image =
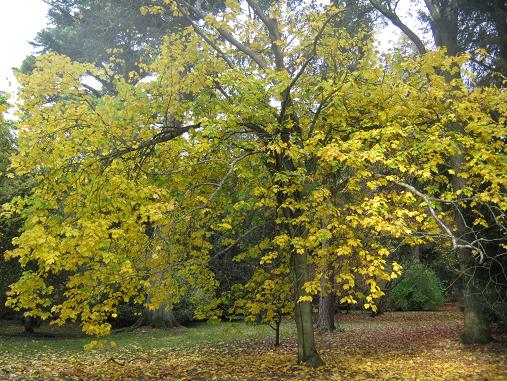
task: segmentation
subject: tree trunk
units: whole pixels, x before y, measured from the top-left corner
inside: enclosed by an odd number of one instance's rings
[[[319,308],[317,324],[318,329],[329,332],[335,330],[335,294],[331,293],[327,295],[321,295],[319,299]]]
[[[335,295],[333,287],[329,287],[329,278],[326,276],[322,276],[321,281],[321,294],[319,298],[319,308],[318,312],[317,325],[318,329],[323,331],[330,332],[335,330]],[[331,271],[331,279],[333,282],[334,275]]]
[[[145,319],[144,324],[152,326],[154,328],[172,328],[180,326],[180,325],[174,316],[173,312],[166,309],[166,306],[163,305],[154,310],[150,310],[146,309],[145,312]]]
[[[489,318],[485,308],[485,301],[480,302],[484,297],[479,288],[480,280],[480,273],[475,259],[470,249],[461,249],[459,254],[461,270],[463,278],[464,318],[464,327],[461,338],[463,343],[471,344],[474,343],[483,343],[491,341],[491,328]],[[458,228],[458,236],[466,240],[470,235],[466,220],[468,215],[466,209],[459,207],[460,210],[456,210],[454,214],[454,218]],[[467,180],[457,175],[452,175],[451,182],[455,190],[464,189]],[[452,159],[452,166],[457,174],[460,172],[464,158],[463,154],[455,155]]]
[[[40,327],[42,322],[40,319],[30,316],[24,316],[22,320],[25,332],[30,334],[34,333],[34,329]]]
[[[472,284],[478,282],[474,273],[475,264],[472,254],[469,250],[461,250],[460,257],[460,263],[465,285],[463,290],[464,302],[465,325],[462,338],[468,342],[484,342],[485,338],[490,338],[490,326],[487,315],[482,309],[483,304],[478,301],[479,296]],[[435,0],[424,0],[430,17],[429,21],[435,45],[439,47],[447,47],[447,56],[455,56],[458,52],[458,13],[459,7],[456,0],[450,0],[443,2]],[[454,192],[463,189],[466,184],[466,180],[459,176],[465,159],[464,153],[453,156],[451,165],[456,174],[450,176]],[[458,227],[458,236],[464,240],[469,233],[463,218],[466,218],[466,210],[460,207],[460,211],[455,211],[454,219]],[[495,0],[495,9],[496,15],[504,15],[506,10],[501,0]],[[497,31],[507,27],[504,18],[496,21]],[[463,126],[454,123],[447,127],[461,133],[463,132]],[[460,72],[452,74],[447,73],[446,78],[448,82],[455,78],[460,78]],[[505,43],[507,39],[500,41]],[[507,45],[503,46],[507,49]]]
[[[322,331],[330,332],[335,330],[335,291],[334,287],[335,283],[334,281],[335,275],[334,270],[330,262],[327,262],[324,267],[320,281],[321,287],[321,291],[319,299],[319,306],[317,322],[317,328]],[[322,244],[325,248],[330,244],[327,240]],[[327,227],[326,224],[323,220],[323,228]]]
[[[481,295],[475,287],[480,282],[476,270],[476,263],[471,251],[467,249],[461,249],[459,254],[464,283],[463,293],[464,301],[464,328],[461,341],[469,343],[483,343],[491,340],[489,319],[483,308],[484,304],[480,302]],[[457,46],[458,26],[458,8],[456,0],[452,0],[444,4],[436,4],[434,0],[426,0],[427,4],[432,2],[435,8],[439,7],[438,11],[433,13],[429,5],[432,22],[432,29],[436,47],[446,46],[448,56],[455,56],[458,52]],[[463,147],[461,152],[451,158],[451,166],[455,172],[450,179],[454,192],[466,188],[466,179],[460,175],[465,159],[465,150]],[[457,236],[466,240],[470,235],[466,220],[468,217],[466,208],[458,206],[459,210],[454,210],[454,219],[457,226]],[[458,123],[450,123],[448,129],[464,134],[464,127]],[[446,81],[450,82],[453,78],[460,78],[460,73],[446,74]]]
[[[25,333],[30,333],[30,334],[34,333],[34,326],[33,321],[31,317],[25,317],[24,322],[24,327]]]
[[[481,303],[480,299],[477,294],[472,282],[470,279],[465,286],[464,293],[464,328],[461,337],[461,341],[465,344],[480,344],[489,342],[492,340],[490,323],[484,303]]]
[[[143,325],[149,325],[155,328],[172,328],[180,326],[173,313],[167,304],[163,304],[154,310],[151,310],[145,307],[143,320]],[[152,294],[148,294],[146,300],[147,304],[151,303],[152,298]]]
[[[494,0],[494,20],[496,27],[498,37],[499,55],[497,59],[497,68],[503,75],[507,76],[507,6],[504,0]]]
[[[281,320],[279,320],[275,322],[275,346],[279,346],[280,344],[280,330]]]
[[[297,331],[298,353],[298,361],[311,367],[315,368],[324,364],[316,349],[314,334],[312,314],[312,304],[308,301],[296,302],[296,309],[295,314]],[[295,279],[294,282],[296,301],[302,296],[307,295],[303,288],[304,284],[308,281],[309,274],[308,269],[308,261],[307,254],[298,254],[293,251],[291,260],[292,268]]]
[[[298,354],[298,362],[306,365],[310,367],[315,368],[324,364],[316,349],[314,334],[312,303],[308,301],[303,301],[299,302],[300,297],[309,295],[304,290],[305,283],[309,281],[310,276],[309,273],[308,254],[306,251],[302,254],[298,253],[294,247],[291,247],[289,256],[290,268],[291,272],[294,277],[293,285],[295,301],[295,316],[297,332]],[[299,237],[304,234],[305,228],[299,224],[293,224],[294,220],[301,216],[301,210],[293,210],[283,205],[288,197],[287,192],[278,191],[277,196],[277,202],[278,206],[277,211],[285,221],[277,226],[277,230],[287,234],[292,238]],[[276,154],[274,157],[276,164],[274,168],[278,173],[285,171],[296,172],[296,167],[291,158],[287,155],[280,155]],[[299,191],[295,191],[290,195],[296,202],[300,201],[304,198]],[[288,131],[281,133],[281,140],[288,143],[290,135]],[[288,187],[286,183],[279,181],[280,189]]]
[[[434,0],[425,0],[430,16],[430,26],[432,31],[434,42],[437,47],[446,47],[448,56],[453,56],[457,55],[458,51],[457,37],[458,37],[458,8],[457,0],[447,0],[446,2],[442,2]]]
[[[411,245],[410,250],[412,258],[412,259],[419,260],[420,260],[421,252],[421,246],[419,245],[415,245],[417,246],[412,246]]]

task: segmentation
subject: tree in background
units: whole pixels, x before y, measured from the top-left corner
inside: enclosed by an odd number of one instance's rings
[[[153,2],[142,0],[103,1],[99,0],[44,0],[49,6],[49,26],[40,31],[32,44],[41,54],[53,52],[67,56],[76,61],[86,63],[92,63],[99,67],[107,68],[104,76],[94,78],[101,83],[101,91],[108,93],[115,92],[114,81],[115,76],[119,76],[125,80],[134,83],[146,75],[144,65],[151,63],[159,53],[163,37],[191,25],[186,19],[172,14],[166,4],[158,5],[164,9],[164,13],[148,11]],[[201,2],[204,8],[216,12],[224,6],[222,1]],[[25,65],[30,66],[30,57]]]
[[[28,193],[30,185],[30,182],[25,178],[14,178],[13,174],[9,169],[10,162],[9,157],[16,152],[16,147],[15,138],[13,135],[14,123],[4,118],[4,113],[8,111],[9,105],[5,94],[0,92],[0,205],[11,201]],[[13,248],[11,243],[12,239],[18,235],[23,222],[18,216],[10,217],[3,215],[0,211],[0,291],[0,317],[6,315],[9,311],[5,309],[6,296],[4,290],[7,290],[8,286],[17,280],[21,274],[21,269],[15,261],[6,260],[3,255],[8,250]]]
[[[414,184],[405,184],[405,188],[410,190],[427,201],[444,203],[439,207],[450,209],[454,214],[452,226],[448,226],[441,219],[439,222],[445,234],[452,240],[454,249],[459,253],[461,265],[460,274],[462,278],[465,310],[465,326],[462,338],[464,342],[485,342],[491,339],[486,295],[491,293],[484,290],[490,285],[500,299],[494,302],[505,303],[504,292],[507,282],[507,277],[504,270],[505,262],[505,210],[503,202],[505,187],[504,180],[486,178],[475,187],[466,169],[472,165],[481,168],[473,146],[462,138],[472,131],[471,122],[481,126],[488,121],[501,127],[504,121],[505,109],[493,101],[482,108],[473,107],[464,111],[461,106],[451,118],[441,119],[444,112],[437,114],[450,135],[454,135],[454,154],[448,158],[451,167],[448,171],[449,184],[456,194],[454,201],[415,191]],[[497,1],[480,3],[454,0],[444,1],[427,0],[420,16],[430,27],[435,47],[445,49],[447,57],[454,57],[465,52],[470,54],[469,67],[475,67],[480,81],[472,80],[470,85],[476,90],[459,89],[465,73],[462,69],[465,62],[455,61],[445,69],[442,77],[448,85],[444,87],[443,99],[448,103],[448,107],[465,94],[475,97],[479,92],[486,96],[487,90],[480,89],[480,82],[503,85],[505,81],[504,63],[505,23],[505,1]],[[370,0],[372,4],[387,18],[407,35],[417,47],[420,54],[425,54],[427,49],[420,38],[395,14],[398,2]],[[482,171],[503,171],[500,158],[504,153],[501,135],[494,133],[482,136],[489,138],[493,148],[489,155],[493,168]],[[480,195],[490,188],[496,196],[491,199]],[[489,57],[474,49],[480,47],[487,48]],[[480,118],[474,111],[482,112]],[[477,199],[482,196],[482,205]],[[480,141],[474,136],[474,142]],[[462,118],[455,118],[460,113]]]
[[[389,296],[387,302],[392,309],[406,311],[431,310],[441,306],[445,300],[442,283],[431,269],[420,262],[416,261],[411,262],[404,266],[404,271],[402,275],[389,292]]]

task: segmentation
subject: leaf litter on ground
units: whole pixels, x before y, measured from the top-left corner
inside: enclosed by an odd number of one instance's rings
[[[11,380],[204,380],[239,381],[290,380],[507,380],[507,334],[496,332],[495,341],[489,344],[466,346],[459,343],[459,337],[462,326],[462,315],[455,310],[434,312],[388,313],[372,318],[365,314],[354,313],[337,315],[341,326],[345,328],[344,332],[317,333],[318,347],[326,365],[317,369],[310,369],[296,363],[296,342],[293,337],[285,338],[279,347],[273,346],[273,338],[232,340],[235,331],[241,337],[241,328],[223,324],[215,329],[227,332],[220,340],[185,346],[185,337],[198,327],[180,331],[182,346],[163,348],[163,339],[157,348],[144,346],[142,334],[134,332],[139,341],[113,350],[84,351],[71,353],[49,350],[24,355],[20,353],[3,353],[0,359],[0,379]]]

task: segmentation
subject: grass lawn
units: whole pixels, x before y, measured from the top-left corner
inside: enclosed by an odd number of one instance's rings
[[[293,322],[282,325],[282,346],[273,347],[273,332],[269,327],[232,323],[203,324],[190,328],[166,330],[139,329],[134,332],[122,332],[106,339],[116,341],[116,346],[84,352],[83,347],[91,339],[79,336],[74,327],[59,328],[41,327],[40,332],[56,336],[51,338],[12,336],[20,327],[8,322],[0,322],[0,334],[10,333],[0,337],[0,380],[223,380],[370,380],[507,380],[507,336],[497,335],[496,342],[483,346],[464,346],[459,343],[459,335],[462,325],[462,315],[455,311],[428,312],[388,313],[376,318],[356,313],[337,315],[344,332],[317,335],[318,346],[326,365],[314,371],[296,364],[295,328]]]
[[[145,351],[162,349],[181,350],[187,348],[204,345],[218,345],[238,341],[256,341],[265,339],[273,335],[272,329],[264,325],[248,325],[244,323],[203,323],[190,328],[178,328],[165,330],[161,329],[140,328],[132,332],[125,332],[114,334],[104,339],[104,341],[115,341],[116,347],[107,346],[111,353],[120,352],[127,350],[140,350]],[[63,353],[67,354],[84,353],[83,347],[92,341],[90,337],[82,335],[78,329],[73,327],[56,327],[45,325],[36,330],[38,335],[34,337],[28,337],[22,334],[23,328],[18,321],[0,321],[0,355],[7,353],[19,356],[28,356],[39,353]],[[295,335],[295,325],[286,323],[282,328],[282,336]],[[55,337],[45,337],[50,335]]]

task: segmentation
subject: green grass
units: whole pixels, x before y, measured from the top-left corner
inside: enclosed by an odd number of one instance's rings
[[[190,348],[201,345],[268,339],[273,339],[275,333],[270,327],[263,325],[252,325],[241,323],[218,322],[220,323],[204,323],[188,328],[182,328],[166,330],[156,330],[150,329],[119,333],[106,337],[105,340],[112,340],[117,344],[116,350],[146,350]],[[75,327],[66,327],[62,328],[46,326],[41,327],[38,332],[46,334],[51,333],[56,337],[44,337],[10,336],[21,331],[20,325],[8,324],[4,322],[0,327],[0,354],[7,353],[18,355],[29,355],[34,353],[63,352],[67,354],[84,351],[84,345],[88,344],[94,338],[79,336]],[[295,328],[292,323],[282,324],[281,333],[282,337],[295,336]]]
[[[238,322],[216,322],[198,324],[189,328],[182,328],[166,330],[143,329],[132,332],[116,333],[103,339],[107,341],[114,341],[118,346],[112,350],[142,351],[147,350],[192,348],[197,346],[236,342],[240,341],[244,342],[268,339],[274,340],[274,331],[266,325],[255,325]],[[95,339],[81,334],[78,326],[68,325],[61,327],[51,326],[46,324],[36,330],[39,334],[48,335],[54,335],[54,337],[32,337],[22,335],[24,327],[17,321],[0,320],[0,354],[5,353],[16,355],[30,355],[36,353],[62,353],[66,354],[84,352],[84,346]],[[366,314],[353,312],[348,315],[342,315],[343,320],[337,324],[346,331],[352,328],[364,329],[387,328],[395,329],[401,326],[412,326],[425,325],[427,319],[435,319],[434,313],[428,312],[413,312],[393,313],[391,318],[387,315],[372,319]],[[287,322],[281,325],[281,338],[295,337],[295,327],[293,322]],[[408,321],[393,321],[392,317],[401,318]]]

